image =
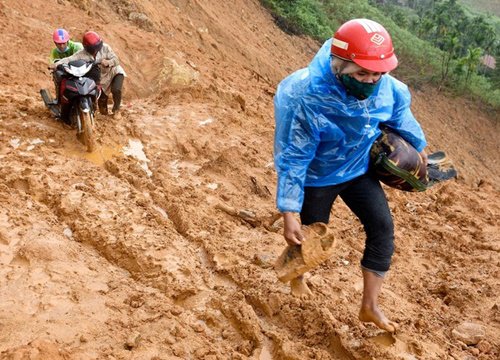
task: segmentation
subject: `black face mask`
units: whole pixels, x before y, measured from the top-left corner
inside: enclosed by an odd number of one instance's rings
[[[348,94],[353,96],[360,100],[363,100],[367,98],[372,95],[378,85],[378,81],[374,83],[367,83],[361,82],[357,80],[353,77],[347,74],[339,75],[339,79],[346,89]]]

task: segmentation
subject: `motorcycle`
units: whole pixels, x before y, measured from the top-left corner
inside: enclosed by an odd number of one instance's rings
[[[53,99],[50,93],[47,89],[41,89],[40,91],[43,101],[56,118],[61,119],[66,123],[77,130],[77,137],[86,147],[88,152],[93,152],[96,146],[94,135],[95,105],[100,94],[100,89],[94,78],[99,76],[99,64],[94,61],[76,60],[68,63],[58,65],[56,69],[60,72],[62,78],[59,89],[59,99]],[[97,75],[93,72],[97,70]]]

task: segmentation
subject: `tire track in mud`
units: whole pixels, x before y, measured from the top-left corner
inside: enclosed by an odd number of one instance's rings
[[[244,297],[237,295],[240,287],[221,263],[220,252],[213,252],[207,247],[213,234],[205,230],[197,224],[193,224],[193,214],[188,214],[189,202],[177,202],[172,194],[185,192],[185,179],[179,178],[177,172],[171,177],[173,181],[163,190],[158,189],[162,186],[162,181],[157,181],[160,186],[155,186],[152,181],[139,183],[129,176],[130,172],[119,168],[124,165],[122,161],[119,166],[106,164],[106,168],[112,168],[112,172],[117,176],[126,178],[131,185],[148,189],[149,193],[156,204],[165,209],[177,232],[190,242],[197,244],[200,248],[202,261],[208,271],[204,278],[206,287],[202,289],[187,290],[175,297],[175,303],[195,314],[208,323],[217,323],[222,330],[222,337],[234,342],[237,337],[241,338],[238,342],[237,352],[248,356],[254,354],[270,354],[270,348],[265,344],[260,324],[259,318]],[[180,143],[175,142],[184,155],[190,154],[182,140]],[[197,180],[191,179],[189,190],[196,194]],[[197,198],[200,194],[188,196],[184,193],[184,198]],[[137,130],[133,133],[141,140],[141,132]],[[204,221],[210,222],[210,218],[206,218],[207,214],[204,214]],[[168,178],[167,174],[163,173],[159,178]],[[156,174],[157,170],[152,163],[152,169]],[[214,319],[214,312],[218,314],[216,322]],[[200,168],[198,165],[194,165],[194,169]],[[180,115],[176,113],[176,117]],[[147,139],[144,143],[148,143]]]
[[[194,270],[200,265],[195,256],[196,248],[187,242],[174,230],[172,225],[153,206],[150,199],[136,191],[117,179],[109,176],[89,176],[93,171],[85,163],[79,171],[88,173],[77,177],[55,180],[48,174],[31,173],[28,182],[28,193],[35,193],[58,217],[60,221],[68,224],[77,240],[91,245],[110,261],[128,271],[137,280],[147,283],[152,283],[172,296],[187,289],[195,287],[201,281]],[[191,255],[181,259],[172,255],[180,252]],[[113,193],[109,194],[109,189],[114,189]],[[9,182],[9,175],[5,175]]]
[[[5,176],[7,186],[15,188],[40,202],[57,217],[57,221],[68,225],[71,229],[74,240],[91,246],[109,261],[125,270],[139,283],[156,288],[174,301],[167,307],[178,320],[165,329],[170,334],[166,341],[172,344],[207,332],[199,347],[205,343],[205,353],[211,353],[209,345],[216,334],[211,336],[204,323],[208,323],[216,329],[225,329],[226,337],[231,341],[240,336],[238,330],[230,331],[230,321],[217,320],[221,314],[216,308],[212,309],[203,303],[209,296],[203,292],[211,292],[203,279],[208,274],[201,270],[200,249],[186,241],[174,230],[172,224],[160,214],[155,214],[156,210],[150,207],[151,201],[122,183],[118,186],[116,178],[99,176],[100,187],[96,178],[89,176],[79,176],[79,183],[67,186],[56,181],[48,175],[32,172],[22,181],[8,169],[2,169],[1,173]],[[102,190],[110,188],[103,185],[104,181],[115,190],[110,199]],[[221,279],[212,282],[212,288],[217,283],[231,283],[220,275]],[[182,356],[194,350],[180,348],[176,351]],[[225,351],[232,351],[231,346],[223,343],[219,347]],[[143,300],[138,298],[132,301],[138,308]],[[85,163],[80,170],[92,172]],[[111,301],[110,306],[120,310],[121,304],[113,305]],[[73,174],[68,174],[70,178],[57,180],[64,182],[71,179]],[[129,205],[126,211],[118,211],[125,208],[124,201]],[[21,173],[27,174],[27,169],[20,168]],[[123,234],[118,238],[111,234]],[[210,265],[205,261],[204,266]],[[119,232],[116,227],[122,228]]]

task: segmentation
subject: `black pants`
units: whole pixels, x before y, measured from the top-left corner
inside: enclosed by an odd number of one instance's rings
[[[304,202],[300,215],[302,224],[307,225],[316,222],[328,223],[331,209],[338,194],[359,219],[363,225],[367,237],[363,257],[360,264],[365,268],[383,273],[389,269],[394,249],[394,228],[392,218],[385,194],[378,180],[372,174],[367,174],[342,184],[323,187],[305,187]]]
[[[124,78],[124,74],[116,74],[111,83],[111,91],[113,99],[113,112],[118,111],[120,108],[122,96],[122,90]],[[103,91],[99,98],[98,103],[99,109],[102,114],[107,114],[108,112],[107,105],[108,101],[108,97]]]

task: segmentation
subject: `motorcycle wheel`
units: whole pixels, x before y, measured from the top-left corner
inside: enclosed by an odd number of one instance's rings
[[[87,152],[93,152],[96,146],[93,131],[93,116],[88,112],[84,112],[80,110],[80,114],[82,129],[83,141],[87,148]]]

